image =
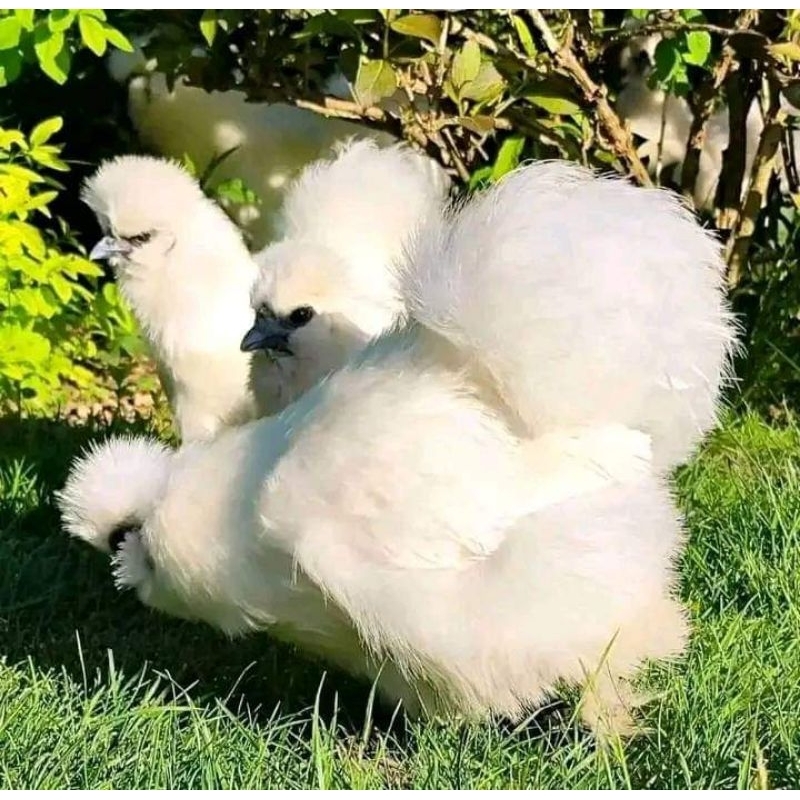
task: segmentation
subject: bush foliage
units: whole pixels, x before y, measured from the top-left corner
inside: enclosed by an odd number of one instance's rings
[[[65,223],[52,217],[50,205],[57,198],[59,184],[51,175],[69,170],[60,156],[62,148],[50,139],[61,130],[62,122],[58,116],[39,123],[27,137],[19,130],[0,128],[0,397],[22,409],[47,410],[66,401],[69,385],[91,396],[97,389],[97,370],[110,370],[142,351],[133,318],[121,302],[114,283],[99,284],[104,271],[82,255]]]

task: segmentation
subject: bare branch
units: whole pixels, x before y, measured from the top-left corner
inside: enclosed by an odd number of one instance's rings
[[[705,143],[707,126],[713,110],[716,97],[734,62],[735,52],[730,44],[730,36],[734,33],[750,28],[755,22],[759,13],[755,10],[744,10],[737,18],[734,28],[725,38],[723,42],[722,54],[713,70],[690,96],[693,116],[687,144],[687,150],[681,174],[681,191],[689,199],[693,198],[696,181],[699,170],[701,156]]]
[[[651,187],[652,181],[636,150],[631,135],[607,100],[607,90],[593,81],[577,58],[571,47],[570,36],[564,46],[560,45],[540,10],[526,10],[532,22],[540,33],[545,44],[557,63],[581,89],[585,100],[595,109],[600,127],[612,146],[615,153],[627,166],[632,175],[642,185]]]
[[[728,288],[733,288],[739,284],[743,275],[756,225],[772,178],[776,170],[776,162],[787,118],[787,112],[781,108],[779,87],[771,80],[769,106],[765,116],[765,126],[750,174],[749,188],[741,214],[728,241]]]

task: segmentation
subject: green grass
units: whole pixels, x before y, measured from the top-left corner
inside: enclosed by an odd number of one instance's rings
[[[105,557],[60,535],[50,492],[61,484],[69,461],[90,433],[38,421],[0,426],[0,788],[144,788],[379,787],[548,788],[641,787],[682,788],[799,787],[800,779],[800,430],[791,426],[775,430],[749,417],[729,422],[675,481],[690,531],[681,591],[692,612],[695,634],[687,660],[671,668],[653,667],[642,679],[661,694],[643,715],[653,732],[621,746],[597,749],[589,735],[573,722],[570,705],[544,711],[520,727],[501,723],[472,726],[411,723],[371,704],[370,689],[261,636],[230,642],[208,629],[160,617],[113,590]]]

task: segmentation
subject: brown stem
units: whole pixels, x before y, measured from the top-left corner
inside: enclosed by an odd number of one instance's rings
[[[774,81],[770,81],[770,90],[769,105],[765,117],[765,126],[760,139],[758,148],[750,175],[749,188],[742,212],[728,241],[728,283],[730,289],[736,287],[742,279],[759,215],[771,181],[776,169],[776,160],[779,150],[787,117],[786,111],[781,108],[779,87]]]
[[[717,225],[720,229],[729,231],[733,229],[740,213],[747,154],[747,119],[756,91],[751,62],[743,62],[731,71],[727,80],[726,93],[728,101],[729,125],[729,144],[723,154],[721,174],[716,196],[717,216]]]
[[[527,12],[557,64],[573,81],[582,91],[585,101],[595,109],[598,121],[603,132],[610,142],[616,155],[626,164],[629,171],[642,186],[652,186],[652,181],[636,150],[630,132],[623,124],[617,114],[608,102],[606,89],[593,81],[577,58],[571,46],[571,27],[564,45],[560,45],[541,12],[530,8]]]

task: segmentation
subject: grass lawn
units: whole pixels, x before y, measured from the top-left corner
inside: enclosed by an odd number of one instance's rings
[[[544,710],[523,725],[446,726],[408,722],[372,705],[369,689],[260,635],[232,642],[209,629],[160,617],[113,589],[106,558],[61,535],[50,492],[62,484],[68,462],[91,433],[44,422],[0,422],[0,788],[278,788],[282,787],[563,788],[637,787],[669,788],[800,787],[800,429],[773,429],[750,417],[729,422],[675,481],[691,534],[682,569],[682,592],[691,609],[696,634],[687,659],[676,666],[652,668],[642,679],[661,695],[642,715],[653,732],[624,745],[600,749],[573,721],[569,703]]]

